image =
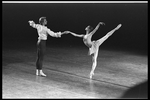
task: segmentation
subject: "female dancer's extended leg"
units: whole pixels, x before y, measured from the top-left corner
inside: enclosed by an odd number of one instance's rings
[[[119,24],[118,26],[109,32],[104,36],[98,40],[97,39],[96,43],[99,47],[104,41],[108,39],[108,37],[109,37],[117,30],[123,25]]]

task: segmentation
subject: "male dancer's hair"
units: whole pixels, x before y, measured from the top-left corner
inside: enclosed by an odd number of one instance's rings
[[[44,22],[45,19],[46,21],[46,17],[40,17],[39,22],[42,26]]]

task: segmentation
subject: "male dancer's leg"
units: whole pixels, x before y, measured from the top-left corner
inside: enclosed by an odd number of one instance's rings
[[[44,57],[46,46],[46,41],[44,40],[41,41],[40,50],[40,68],[38,69],[42,70],[43,63]]]
[[[39,43],[41,42],[37,43],[37,58],[36,65],[36,69],[40,70],[41,68],[41,43]]]
[[[37,70],[36,75],[38,75],[38,71],[40,71],[40,73],[42,76],[46,76],[42,71],[43,60],[44,58],[45,48],[46,50],[45,46],[46,44],[44,40],[43,40],[37,43],[37,50],[38,58],[37,56],[36,66]]]

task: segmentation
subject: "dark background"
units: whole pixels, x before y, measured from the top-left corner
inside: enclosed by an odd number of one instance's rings
[[[105,26],[101,26],[93,36],[92,40],[98,39],[105,35],[106,33],[115,28],[118,24],[122,23],[122,27],[117,31],[107,40],[99,47],[110,50],[114,49],[117,50],[125,50],[147,54],[148,40],[148,28],[147,30],[148,22],[148,9],[147,4],[143,3],[126,3],[119,3],[115,4],[115,3],[110,4],[100,3],[85,3],[87,4],[81,3],[50,3],[36,4],[24,3],[20,4],[10,3],[2,3],[2,40],[3,48],[13,48],[30,47],[36,47],[37,38],[38,38],[37,30],[29,26],[28,21],[32,20],[36,23],[38,23],[38,19],[43,16],[45,16],[48,22],[47,27],[51,29],[51,30],[55,32],[68,30],[80,34],[85,34],[85,27],[89,25],[93,26],[94,29],[100,20],[105,23]],[[53,46],[60,47],[86,47],[83,42],[82,38],[78,38],[68,34],[61,37],[63,38],[55,38],[48,35],[47,46],[49,47]]]

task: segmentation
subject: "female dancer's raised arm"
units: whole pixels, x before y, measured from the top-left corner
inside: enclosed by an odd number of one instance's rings
[[[105,23],[103,22],[99,22],[97,26],[95,28],[91,33],[94,34],[98,29],[100,25],[101,23],[101,25],[105,25]]]

